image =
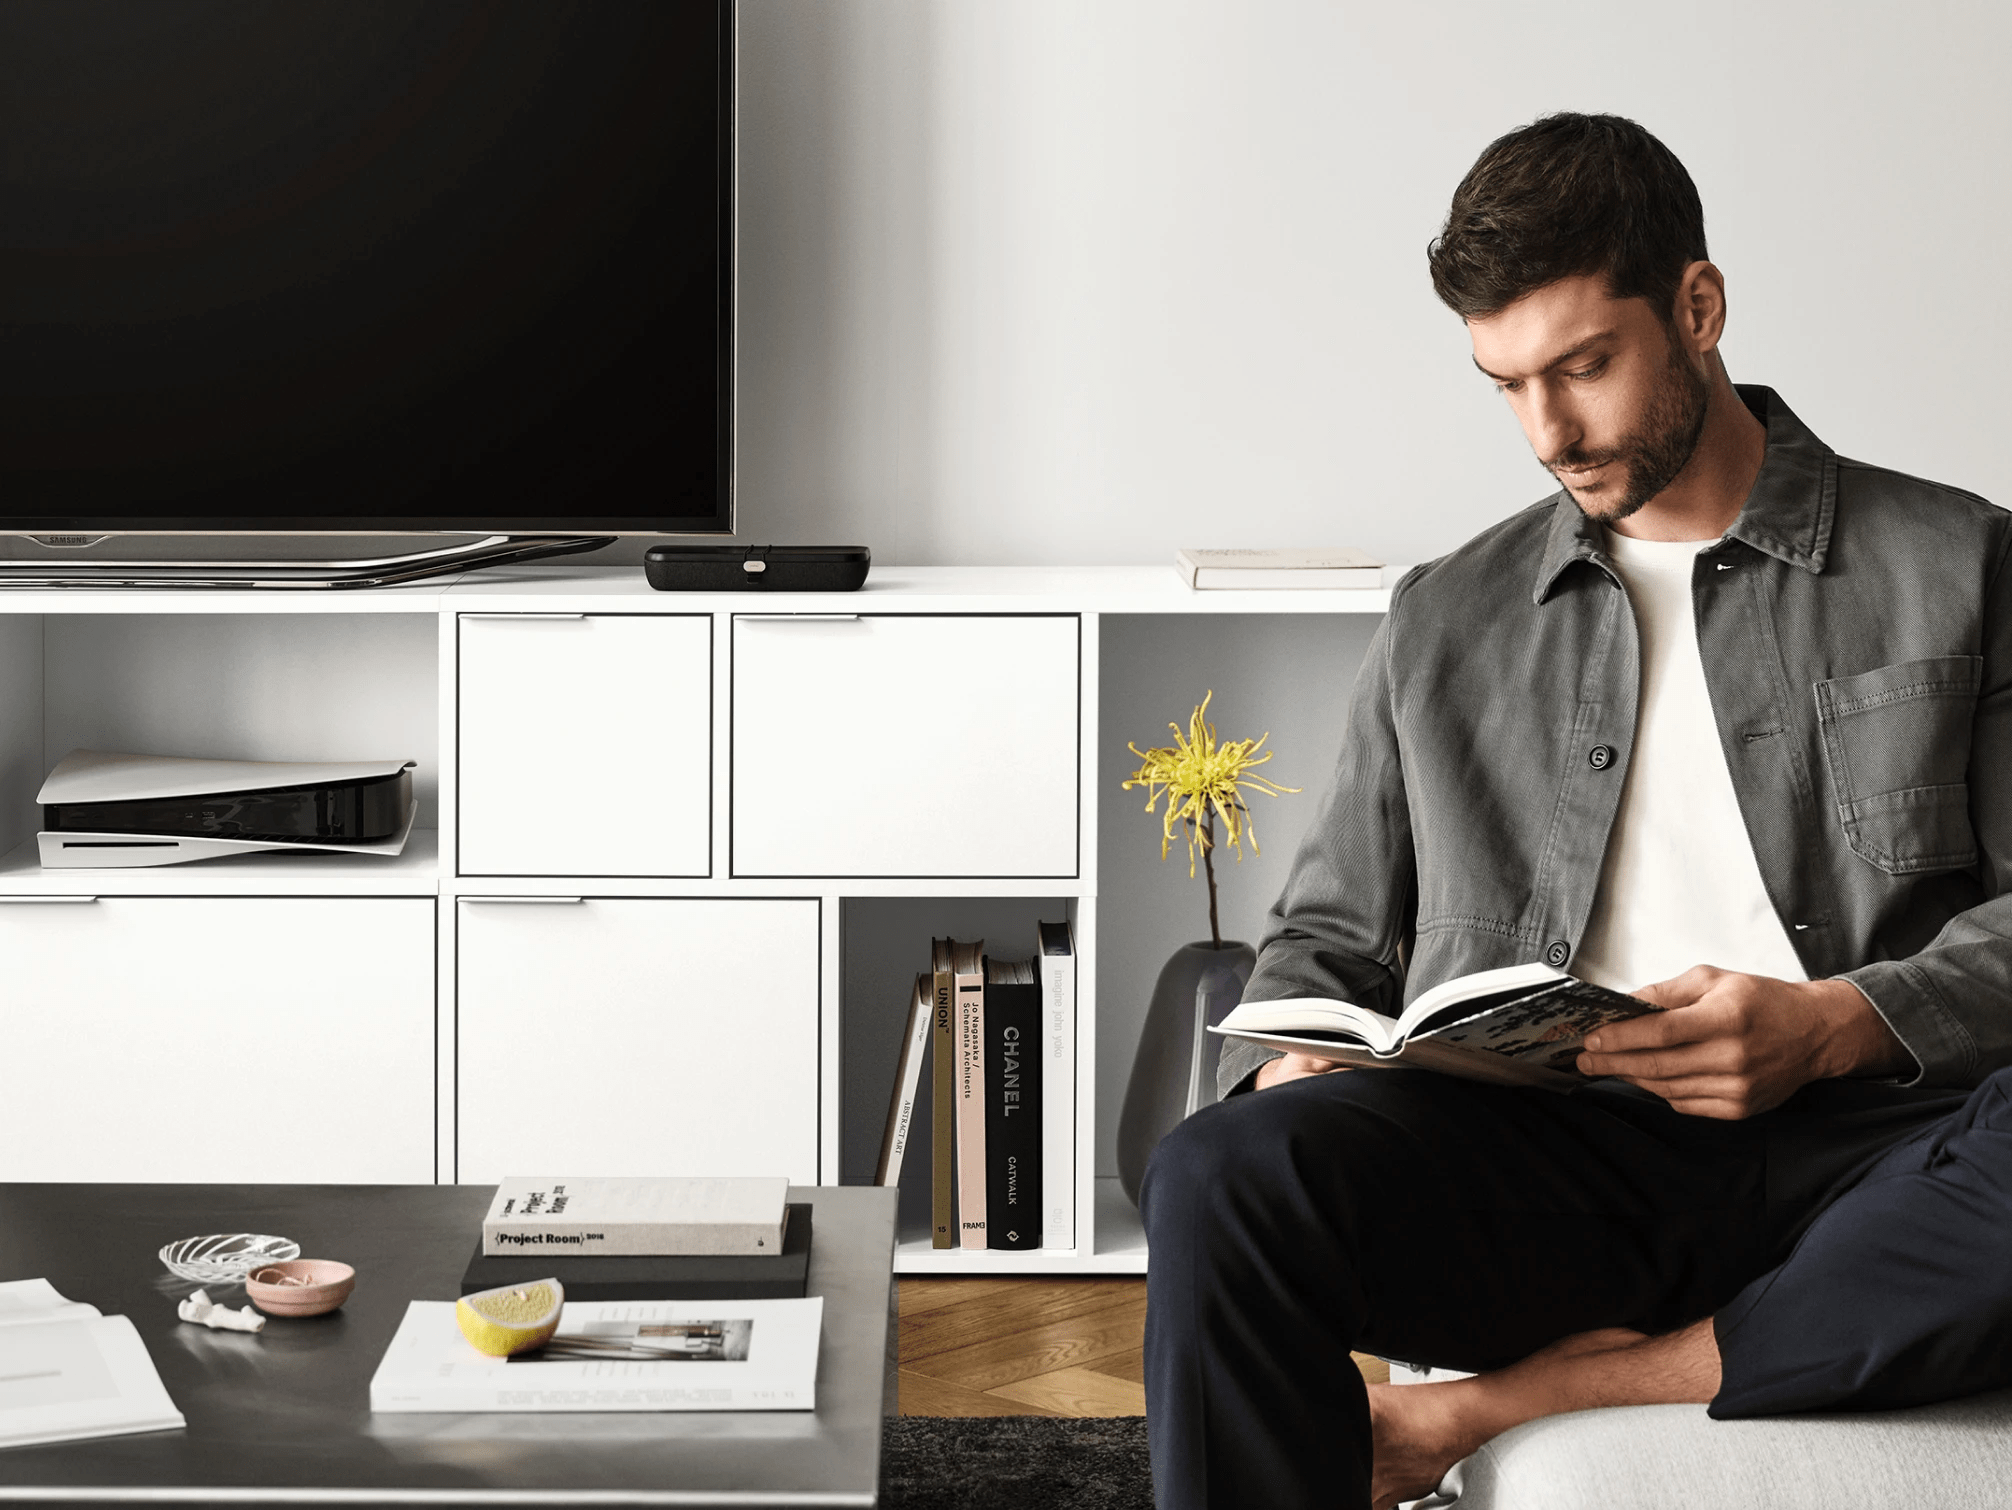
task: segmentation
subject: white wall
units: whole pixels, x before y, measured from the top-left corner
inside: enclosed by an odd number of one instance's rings
[[[745,0],[741,7],[741,536],[755,540],[868,543],[883,563],[1110,562],[1164,559],[1177,544],[1359,543],[1401,562],[1432,556],[1550,488],[1500,401],[1470,368],[1462,326],[1432,298],[1422,259],[1456,181],[1490,138],[1554,108],[1611,110],[1639,118],[1681,155],[1698,183],[1733,304],[1726,354],[1736,380],[1767,381],[1842,451],[2012,500],[2012,465],[1994,430],[2012,400],[2006,365],[2005,183],[2012,170],[2012,8],[1976,4],[1701,3],[1679,8],[1540,0],[1393,5],[1288,0]]]

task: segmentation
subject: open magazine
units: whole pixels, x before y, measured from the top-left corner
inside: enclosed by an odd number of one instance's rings
[[[185,1421],[162,1384],[143,1341],[128,1317],[102,1315],[94,1305],[67,1300],[44,1278],[0,1282],[0,1448],[180,1428]]]
[[[1282,1050],[1364,1067],[1417,1067],[1474,1080],[1566,1090],[1586,1083],[1572,1068],[1585,1036],[1603,1025],[1659,1010],[1647,1001],[1583,981],[1539,962],[1474,973],[1448,981],[1422,994],[1395,1019],[1356,1004],[1317,997],[1241,1003],[1212,1031]]]

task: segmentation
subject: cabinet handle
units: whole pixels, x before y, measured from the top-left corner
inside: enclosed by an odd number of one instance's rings
[[[17,895],[0,896],[0,904],[45,905],[83,904],[96,903],[100,898],[95,895]]]
[[[537,612],[462,612],[459,617],[465,620],[535,621],[583,621],[589,616],[584,613]]]
[[[737,620],[743,622],[854,622],[861,618],[860,614],[837,614],[815,613],[792,614],[784,613],[744,613],[733,615]]]
[[[460,897],[461,902],[506,905],[582,905],[586,898],[579,896],[465,896]]]

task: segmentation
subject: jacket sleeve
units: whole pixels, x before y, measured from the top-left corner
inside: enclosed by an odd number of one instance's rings
[[[1289,869],[1283,892],[1269,913],[1255,969],[1242,1000],[1262,1001],[1304,996],[1339,998],[1395,1015],[1404,995],[1401,950],[1413,924],[1415,866],[1390,667],[1391,641],[1405,583],[1400,583],[1385,619],[1373,636],[1353,690],[1335,776]],[[1245,1088],[1258,1069],[1278,1054],[1260,1045],[1228,1041],[1219,1062],[1218,1087],[1223,1096]]]
[[[2012,1063],[2012,558],[2012,530],[2001,534],[1999,557],[1987,588],[1983,618],[1982,668],[1966,777],[1970,816],[1977,847],[1977,874],[1986,900],[1950,918],[1926,948],[1909,958],[1878,961],[1843,975],[1863,992],[1917,1062],[1919,1071],[1910,1084],[1937,1087],[1974,1087],[1993,1071]]]

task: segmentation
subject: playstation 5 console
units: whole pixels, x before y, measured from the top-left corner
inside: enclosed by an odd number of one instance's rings
[[[76,749],[54,767],[36,798],[44,807],[44,829],[37,835],[44,868],[125,868],[162,865],[260,851],[340,852],[394,856],[402,851],[417,814],[411,787],[412,761],[295,763],[236,761],[121,754]]]

